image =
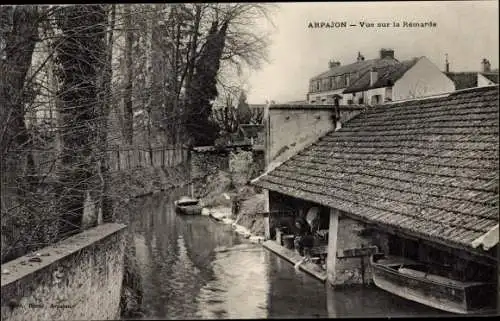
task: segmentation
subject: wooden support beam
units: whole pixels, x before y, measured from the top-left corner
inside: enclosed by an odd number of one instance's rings
[[[329,234],[328,245],[328,253],[337,253],[338,224],[339,218],[339,211],[333,208],[330,208]],[[331,285],[335,285],[336,269],[336,259],[337,261],[336,255],[327,255],[327,277],[328,281]]]
[[[270,224],[270,220],[269,215],[268,215],[264,217],[264,221],[265,237],[266,240],[270,240],[271,238]],[[268,212],[270,211],[270,207],[269,190],[265,189],[264,192],[264,201],[265,199],[264,211]]]
[[[368,247],[363,247],[343,250],[342,253],[337,253],[337,257],[338,259],[351,258],[356,258],[370,256],[378,252],[378,247],[376,246],[370,246]]]

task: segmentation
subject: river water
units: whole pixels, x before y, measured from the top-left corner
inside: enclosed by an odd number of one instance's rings
[[[258,245],[250,243],[234,232],[230,226],[216,222],[205,216],[179,216],[174,212],[173,201],[187,191],[176,190],[170,193],[161,193],[135,200],[135,219],[131,226],[134,232],[137,257],[141,271],[144,292],[143,307],[146,319],[239,318],[285,318],[391,316],[424,316],[441,315],[445,313],[398,297],[377,288],[333,290],[301,271],[294,270],[293,265]]]

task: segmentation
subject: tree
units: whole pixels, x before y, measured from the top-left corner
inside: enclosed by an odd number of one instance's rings
[[[101,180],[101,200],[100,205],[104,222],[110,222],[113,220],[112,213],[112,201],[109,194],[110,186],[109,163],[107,155],[109,126],[108,128],[108,120],[111,107],[112,64],[114,37],[113,31],[116,18],[116,5],[108,5],[107,15],[109,16],[109,20],[106,26],[108,30],[106,41],[106,50],[102,50],[102,52],[105,56],[103,59],[105,64],[103,69],[99,100],[102,104],[99,115],[100,123],[99,140],[97,144],[100,148],[100,162],[99,173]]]
[[[125,44],[125,76],[124,83],[123,106],[124,123],[123,130],[123,135],[126,143],[132,144],[133,140],[133,107],[132,103],[133,83],[133,53],[132,51],[134,39],[134,35],[132,29],[132,15],[130,6],[126,5],[123,12],[124,20],[124,26],[126,35]]]
[[[33,159],[31,153],[24,153],[19,149],[28,150],[31,142],[24,120],[26,92],[29,88],[26,84],[26,77],[30,67],[33,53],[38,37],[38,27],[39,15],[37,6],[16,6],[14,7],[1,7],[2,23],[2,38],[5,48],[0,58],[0,95],[3,104],[0,116],[2,126],[0,139],[1,153],[2,159],[6,159],[7,168],[3,168],[2,173],[20,174],[17,166],[23,166],[31,175],[33,168]]]
[[[33,143],[25,123],[25,103],[28,98],[26,92],[31,88],[27,81],[27,74],[30,67],[33,53],[38,37],[38,26],[40,14],[37,6],[22,6],[8,7],[0,6],[0,43],[2,51],[0,53],[0,99],[2,106],[0,106],[0,153],[1,161],[0,176],[2,227],[2,262],[12,256],[21,255],[23,252],[12,251],[17,242],[22,238],[22,231],[16,231],[17,226],[21,226],[25,217],[24,212],[28,211],[32,202],[27,202],[33,193],[34,169],[34,163],[31,148]],[[4,240],[8,240],[12,247],[4,250]]]
[[[220,61],[224,47],[226,34],[228,26],[228,21],[223,22],[221,28],[218,30],[219,21],[212,22],[205,46],[202,51],[199,59],[196,64],[192,85],[188,90],[187,94],[186,117],[187,115],[186,128],[188,133],[192,140],[193,145],[209,145],[214,143],[217,134],[216,125],[210,119],[212,106],[212,102],[218,95],[216,79],[220,65]]]
[[[165,141],[175,143],[191,139],[194,124],[193,115],[197,119],[191,102],[198,86],[194,77],[201,64],[200,60],[206,60],[206,53],[212,38],[211,30],[213,22],[217,22],[219,30],[223,23],[227,24],[222,52],[217,62],[214,60],[214,66],[218,64],[215,80],[218,89],[226,85],[224,75],[230,73],[233,65],[239,70],[245,65],[255,69],[265,60],[268,37],[256,30],[258,19],[267,15],[269,4],[157,4],[153,6],[137,5],[137,10],[132,10],[134,17],[134,26],[137,30],[137,39],[145,39],[138,48],[152,64],[150,69],[147,64],[142,67],[138,64],[134,78],[138,80],[134,85],[134,90],[146,97],[140,101],[150,100],[144,104],[150,117],[152,132],[163,133]],[[201,127],[211,126],[211,132],[217,129],[211,123],[206,121],[207,112],[200,106],[200,119],[206,119]],[[134,57],[134,63],[142,61],[139,57]]]
[[[59,234],[65,236],[73,234],[79,231],[81,227],[85,197],[88,190],[92,188],[91,180],[95,175],[97,169],[93,146],[98,135],[94,126],[98,116],[98,109],[102,107],[98,98],[99,88],[98,84],[99,76],[104,69],[103,65],[106,17],[104,8],[99,5],[76,5],[58,8],[57,23],[62,32],[57,48],[57,61],[60,67],[58,75],[62,83],[59,93],[62,103],[61,113],[62,134],[61,167],[58,171],[59,181],[59,211],[61,217]]]
[[[252,117],[252,113],[249,106],[247,102],[247,97],[245,92],[241,90],[241,92],[238,103],[237,110],[238,118],[238,122],[241,124],[246,124],[251,122]]]
[[[224,134],[228,134],[235,133],[238,129],[239,124],[236,109],[234,105],[233,99],[233,95],[229,93],[225,93],[224,98],[224,104],[221,108],[217,108],[213,109],[211,117],[214,122],[216,122],[220,130]]]

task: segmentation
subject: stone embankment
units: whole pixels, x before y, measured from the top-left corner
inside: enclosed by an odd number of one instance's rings
[[[202,211],[202,215],[208,216],[215,220],[224,224],[231,225],[234,230],[245,238],[252,242],[257,243],[262,243],[264,240],[264,236],[254,234],[251,230],[244,226],[239,224],[237,220],[231,218],[232,214],[231,208],[229,207],[218,206],[218,207],[209,208],[205,207]]]
[[[236,214],[233,208],[234,204],[233,199],[236,197],[242,197],[242,193],[236,194],[223,193],[214,207],[207,204],[202,211],[202,215],[206,215],[219,222],[232,226],[234,230],[245,238],[250,240],[251,242],[260,243],[264,241],[264,226],[262,213],[264,206],[264,201],[263,194],[255,194],[251,195],[247,192],[244,200],[239,201],[239,208]],[[226,202],[220,200],[225,198]]]

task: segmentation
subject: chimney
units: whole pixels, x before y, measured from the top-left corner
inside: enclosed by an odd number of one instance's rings
[[[483,59],[481,63],[482,65],[482,71],[485,72],[490,72],[491,70],[491,65],[488,59],[484,58]]]
[[[362,53],[358,52],[357,61],[358,62],[366,60],[364,59],[366,58],[362,55],[360,54]]]
[[[394,59],[394,50],[392,49],[381,49],[380,52],[380,58],[383,59],[387,58],[392,59]]]
[[[378,74],[376,70],[374,69],[376,68],[372,68],[370,71],[370,86],[373,86],[377,80],[378,76]]]
[[[329,70],[330,69],[340,66],[340,62],[338,61],[334,61],[330,60],[328,66],[329,66]]]
[[[448,74],[449,70],[449,66],[448,55],[446,52],[445,57],[446,57],[445,62],[445,72],[447,72]]]

